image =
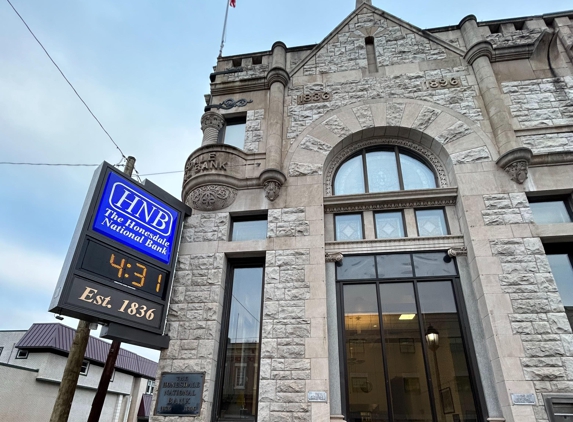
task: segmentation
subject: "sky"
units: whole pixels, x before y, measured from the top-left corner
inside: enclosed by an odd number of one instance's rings
[[[180,172],[146,177],[179,199],[185,160],[201,143],[200,119],[205,105],[203,95],[209,92],[209,78],[219,50],[227,0],[10,0],[124,153],[135,156],[138,174]],[[57,322],[47,309],[95,167],[14,166],[0,164],[0,330],[27,329],[35,322]],[[105,160],[112,164],[120,163],[122,155],[89,113],[25,27],[6,0],[0,0],[0,162],[98,164]],[[236,0],[236,9],[230,9],[224,55],[229,55],[269,50],[275,41],[282,41],[289,47],[318,43],[354,9],[356,0]],[[466,15],[475,14],[479,21],[543,14],[572,9],[571,0],[510,0],[452,1],[430,2],[426,0],[396,1],[373,0],[373,5],[423,29],[457,24]],[[157,351],[126,345],[124,346],[156,361],[159,355]],[[75,328],[78,321],[67,317],[62,322]]]

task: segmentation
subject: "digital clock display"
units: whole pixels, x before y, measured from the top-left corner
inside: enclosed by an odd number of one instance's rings
[[[144,262],[104,245],[88,240],[84,255],[81,264],[80,269],[90,272],[114,282],[116,282],[136,290],[141,291],[163,298],[164,288],[167,281],[168,273]]]

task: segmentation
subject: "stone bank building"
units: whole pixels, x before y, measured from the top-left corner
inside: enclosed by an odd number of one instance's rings
[[[199,417],[151,417],[150,421],[367,422],[537,422],[573,420],[573,337],[570,320],[573,303],[573,11],[485,22],[468,15],[458,25],[422,30],[371,5],[370,1],[358,0],[354,11],[318,44],[293,48],[277,41],[270,50],[218,58],[201,122],[204,140],[186,162],[182,198],[195,212],[185,223],[168,321],[171,346],[162,353],[158,372],[198,372],[206,374]]]

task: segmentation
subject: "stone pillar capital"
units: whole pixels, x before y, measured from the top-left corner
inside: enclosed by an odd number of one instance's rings
[[[520,147],[511,150],[502,155],[497,161],[496,164],[507,172],[512,180],[520,184],[521,184],[528,178],[528,167],[533,154],[529,148],[524,147]]]
[[[219,130],[223,128],[225,124],[225,121],[221,114],[213,111],[207,111],[202,115],[201,120],[201,128],[204,133],[207,128],[213,128]]]
[[[493,46],[491,42],[486,40],[482,40],[475,43],[469,48],[463,58],[471,65],[480,57],[485,56],[491,61],[494,54]]]
[[[282,68],[278,67],[274,67],[267,72],[266,79],[267,84],[269,87],[276,82],[280,83],[286,87],[290,79],[290,76],[286,70]]]

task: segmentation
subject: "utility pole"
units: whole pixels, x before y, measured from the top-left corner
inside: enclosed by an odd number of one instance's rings
[[[67,422],[77,385],[82,364],[90,335],[89,322],[81,320],[80,319],[69,354],[56,400],[50,420],[50,422]]]
[[[115,367],[115,363],[120,349],[121,343],[119,340],[113,340],[110,348],[108,354],[104,368],[98,387],[96,394],[93,400],[91,410],[88,418],[88,422],[98,422],[100,418],[111,378]],[[128,156],[124,169],[125,174],[130,177],[132,176],[136,160],[133,156]]]

